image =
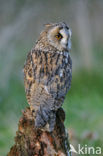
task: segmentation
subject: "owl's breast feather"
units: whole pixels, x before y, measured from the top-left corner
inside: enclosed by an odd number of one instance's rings
[[[43,85],[48,87],[46,87],[46,89],[48,93],[50,89],[47,88],[52,88],[54,90],[58,90],[58,89],[63,91],[63,87],[64,88],[65,88],[64,90],[68,90],[70,87],[71,82],[72,68],[72,64],[69,52],[61,52],[57,51],[50,53],[51,52],[35,51],[33,57],[34,55],[34,74],[35,80],[39,83],[45,84]]]

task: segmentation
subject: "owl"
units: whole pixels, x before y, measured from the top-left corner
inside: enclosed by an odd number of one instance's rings
[[[56,118],[56,114],[57,110],[61,107],[64,101],[65,96],[69,89],[70,89],[72,76],[72,61],[70,56],[71,42],[71,31],[69,27],[63,22],[59,22],[61,23],[54,23],[46,24],[44,29],[40,34],[39,38],[36,43],[36,44],[31,50],[28,54],[24,66],[24,81],[26,96],[29,105],[32,112],[35,112],[35,127],[38,128],[43,128],[48,127],[49,132],[53,131],[55,124]]]

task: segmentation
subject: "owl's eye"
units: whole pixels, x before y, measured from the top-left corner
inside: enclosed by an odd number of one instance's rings
[[[59,40],[63,38],[63,37],[59,32],[56,36],[57,39]]]

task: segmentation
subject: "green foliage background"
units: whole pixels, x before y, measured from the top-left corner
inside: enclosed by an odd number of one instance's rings
[[[102,148],[102,152],[101,156],[103,155],[103,18],[103,0],[89,0],[85,1],[79,0],[75,1],[69,0],[51,1],[43,0],[29,0],[31,1],[23,0],[19,1],[15,0],[5,1],[0,0],[0,120],[0,156],[5,156],[14,142],[14,137],[16,133],[18,120],[22,114],[21,111],[28,106],[25,96],[23,80],[23,73],[22,71],[27,52],[31,49],[39,35],[40,32],[43,28],[43,24],[50,22],[55,22],[64,21],[69,24],[72,29],[72,48],[71,55],[73,63],[73,76],[71,89],[67,95],[63,106],[66,112],[66,119],[65,124],[70,134],[70,141],[75,148],[77,147],[78,143],[84,146],[86,143],[86,145],[95,147],[99,146]]]

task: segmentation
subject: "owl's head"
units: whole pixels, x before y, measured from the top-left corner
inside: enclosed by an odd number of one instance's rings
[[[45,48],[49,46],[51,46],[55,48],[60,51],[69,51],[71,48],[71,34],[72,34],[70,29],[66,24],[61,22],[61,23],[50,24],[46,24],[45,27],[44,31],[40,34],[39,43],[40,41],[43,45],[44,43]]]

